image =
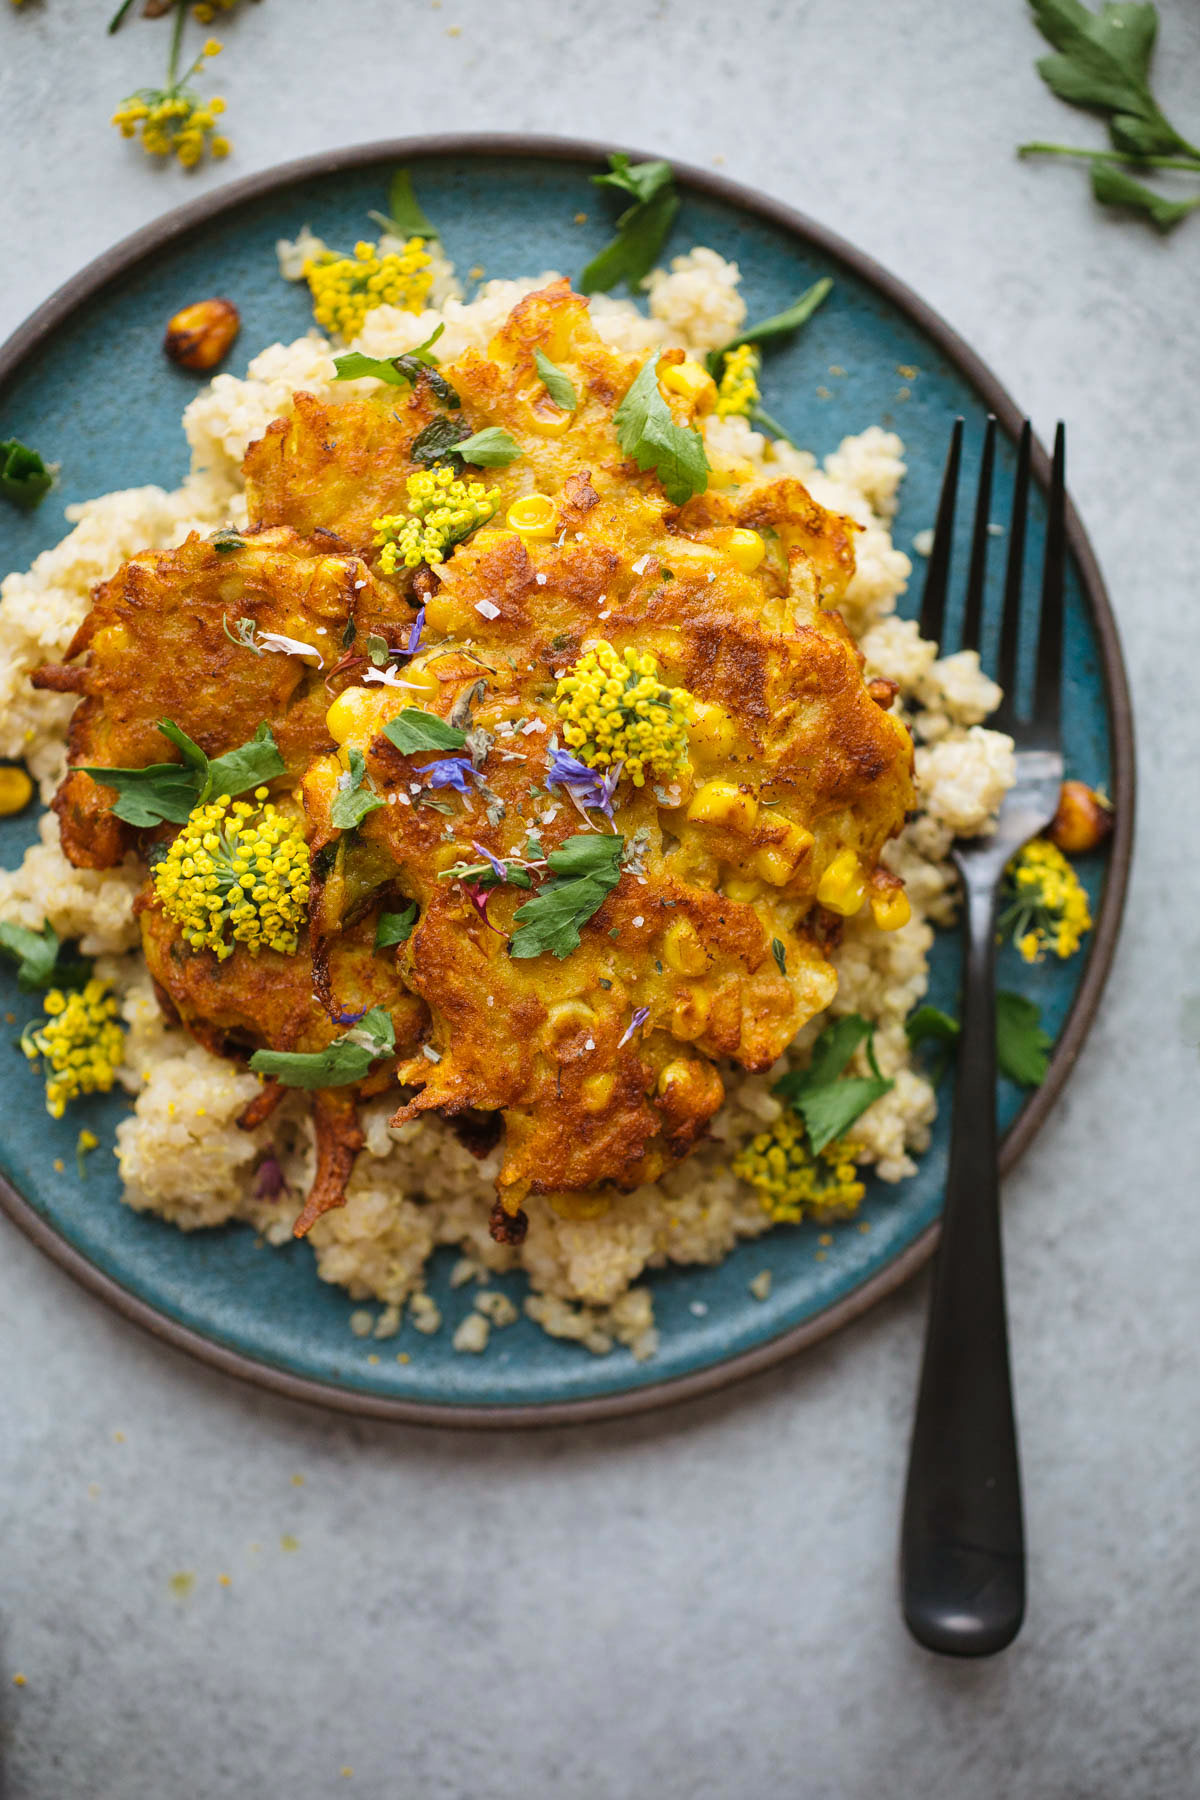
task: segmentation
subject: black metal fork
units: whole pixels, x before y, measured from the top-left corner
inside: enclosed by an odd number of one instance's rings
[[[1019,1460],[1010,1375],[1001,1246],[995,1102],[995,946],[997,898],[1006,863],[1055,814],[1063,770],[1060,717],[1065,547],[1065,433],[1059,423],[1053,457],[1032,708],[1019,713],[1016,699],[1031,441],[1028,421],[1019,439],[996,675],[1005,697],[991,724],[1014,737],[1017,775],[991,837],[956,840],[952,852],[964,889],[964,971],[955,1099],[944,1207],[910,1455],[902,1528],[901,1581],[905,1623],[928,1649],[956,1656],[986,1656],[1007,1647],[1020,1630],[1025,1604],[1025,1555]],[[921,614],[921,636],[942,643],[963,427],[961,418],[955,424],[943,483]],[[983,630],[986,552],[997,421],[989,417],[981,462],[961,646],[980,650]]]

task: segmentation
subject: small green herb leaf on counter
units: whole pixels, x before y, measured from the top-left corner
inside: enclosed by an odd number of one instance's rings
[[[407,941],[415,927],[418,915],[418,908],[415,902],[398,912],[381,912],[377,924],[375,946],[377,950],[392,947]]]
[[[578,408],[578,396],[574,385],[564,371],[552,362],[539,347],[534,354],[537,371],[551,399],[564,411],[573,412]]]
[[[1042,141],[1018,146],[1019,156],[1050,155],[1082,160],[1090,164],[1092,192],[1100,203],[1141,213],[1165,233],[1200,206],[1200,194],[1185,196],[1159,193],[1128,175],[1120,165],[1188,173],[1200,178],[1200,147],[1184,138],[1165,116],[1151,89],[1150,66],[1159,23],[1154,4],[1106,1],[1096,13],[1077,0],[1030,0],[1035,25],[1056,53],[1039,60],[1035,67],[1059,99],[1105,117],[1112,149],[1103,151]]]
[[[395,1036],[391,1017],[384,1008],[372,1008],[352,1029],[321,1052],[307,1053],[257,1050],[250,1059],[250,1070],[276,1080],[283,1085],[311,1090],[352,1084],[364,1078],[375,1061],[394,1052]]]
[[[548,855],[547,862],[552,876],[514,915],[515,930],[509,948],[511,956],[525,959],[548,952],[560,959],[570,955],[580,945],[580,927],[593,917],[621,877],[621,856],[625,839],[620,835],[575,834]]]
[[[880,1074],[875,1058],[871,1023],[856,1013],[842,1017],[824,1029],[814,1044],[809,1068],[792,1071],[775,1084],[773,1092],[787,1099],[803,1118],[814,1156],[847,1130],[868,1106],[891,1090],[894,1083]],[[845,1076],[843,1072],[855,1052],[865,1040],[872,1075],[867,1077]]]
[[[456,442],[453,453],[465,463],[480,467],[505,467],[525,454],[514,438],[503,428],[491,426]]]
[[[615,238],[584,269],[578,282],[581,293],[607,292],[624,280],[633,289],[650,272],[666,240],[680,205],[670,164],[662,160],[633,165],[625,154],[610,155],[608,173],[591,178],[596,185],[613,188],[632,197],[634,204],[618,217]]]
[[[54,476],[39,453],[15,439],[0,440],[0,493],[23,510],[30,510],[37,506],[53,484]]]
[[[407,706],[383,727],[383,733],[394,746],[404,754],[413,754],[433,750],[459,750],[465,747],[465,733],[436,715],[427,713],[418,708]]]
[[[658,387],[656,354],[651,356],[635,379],[615,412],[614,421],[620,447],[643,470],[654,469],[672,503],[678,505],[707,489],[710,468],[702,439],[698,431],[676,425]]]

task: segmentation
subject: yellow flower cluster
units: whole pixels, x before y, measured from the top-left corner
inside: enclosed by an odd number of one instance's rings
[[[795,1115],[785,1114],[770,1131],[758,1134],[738,1153],[732,1164],[733,1172],[757,1191],[764,1208],[776,1223],[797,1223],[807,1217],[821,1219],[855,1212],[866,1191],[854,1162],[855,1146],[843,1138],[832,1142],[815,1158],[809,1148],[803,1124]]]
[[[265,804],[267,788],[255,789],[255,805],[224,796],[194,809],[187,822],[153,872],[154,888],[166,914],[182,927],[184,937],[194,951],[210,949],[223,961],[240,942],[254,955],[265,947],[289,956],[297,951],[299,931],[305,920],[310,889],[309,850],[300,830],[271,804]]]
[[[68,1102],[84,1094],[111,1091],[123,1053],[123,1031],[117,1022],[118,1004],[108,982],[92,977],[82,990],[68,993],[51,988],[43,1002],[47,1023],[30,1026],[22,1036],[21,1047],[31,1062],[41,1056],[46,1066],[46,1106],[52,1117],[61,1118]]]
[[[748,416],[761,398],[757,378],[761,363],[760,355],[753,345],[744,344],[726,353],[715,408],[717,416],[723,418],[735,415]]]
[[[210,24],[218,12],[231,12],[238,0],[197,0],[192,9],[192,16],[201,24]]]
[[[1063,960],[1075,953],[1093,924],[1087,894],[1064,854],[1050,840],[1039,838],[1030,841],[1008,867],[1004,892],[1011,903],[1000,917],[1001,930],[1011,929],[1015,943],[1026,963],[1040,962],[1047,949]]]
[[[619,762],[637,787],[644,786],[647,770],[667,780],[687,763],[690,696],[684,688],[669,688],[658,680],[658,665],[652,654],[627,648],[622,657],[608,642],[600,642],[584,653],[569,674],[559,680],[554,702],[564,723],[564,740],[582,762],[593,768],[607,768]]]
[[[217,160],[230,154],[230,141],[215,131],[217,117],[225,110],[225,100],[216,95],[203,105],[196,93],[185,84],[207,58],[215,57],[223,49],[219,40],[207,39],[200,56],[181,81],[175,79],[175,59],[173,51],[166,88],[140,90],[124,100],[111,121],[127,139],[136,137],[140,130],[142,147],[149,156],[175,156],[184,168],[198,165],[206,150]]]
[[[421,237],[411,237],[400,251],[380,255],[378,247],[364,240],[357,243],[353,257],[338,257],[332,251],[305,263],[303,273],[311,292],[315,319],[323,329],[348,341],[359,333],[369,310],[387,304],[416,313],[423,310],[432,287],[432,263]]]
[[[434,469],[418,471],[407,478],[408,513],[386,515],[374,520],[375,546],[381,550],[380,566],[389,576],[402,567],[413,568],[422,563],[433,565],[444,561],[446,551],[494,516],[499,498],[482,482],[458,480],[449,466],[440,463]]]

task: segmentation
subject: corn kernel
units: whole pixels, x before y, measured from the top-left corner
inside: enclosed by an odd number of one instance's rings
[[[474,613],[472,608],[444,587],[425,601],[426,627],[430,632],[442,636],[459,636],[478,623],[480,615]]]
[[[660,386],[681,396],[692,404],[697,414],[711,411],[717,400],[717,385],[702,365],[691,359],[660,367],[659,380]]]
[[[844,916],[852,916],[859,911],[865,896],[865,883],[857,857],[851,849],[845,849],[837,854],[821,876],[817,890],[817,900],[823,906]]]
[[[535,493],[523,497],[513,502],[506,515],[506,523],[524,539],[535,541],[547,540],[555,535],[557,510],[553,501],[547,496]]]
[[[33,794],[33,784],[27,772],[19,766],[10,765],[0,768],[0,816],[6,817],[18,813],[27,805]]]
[[[382,722],[399,710],[398,697],[385,691],[350,686],[337,696],[328,709],[326,716],[327,727],[335,742],[341,746],[365,747],[380,730]]]
[[[872,894],[870,904],[874,923],[880,929],[886,931],[896,930],[906,924],[911,917],[911,906],[907,894],[901,886]]]
[[[678,972],[694,976],[703,973],[707,967],[708,957],[702,941],[694,926],[686,917],[675,921],[666,932],[663,944],[663,955],[666,962]]]
[[[737,876],[732,876],[721,880],[721,891],[730,899],[738,903],[752,904],[761,898],[761,884],[759,880]]]
[[[680,1041],[694,1041],[701,1036],[707,1024],[711,1011],[711,998],[703,988],[693,987],[677,997],[672,1011],[670,1029],[673,1036]]]
[[[776,886],[783,886],[790,880],[799,862],[810,849],[814,840],[811,833],[792,821],[780,820],[779,824],[783,827],[782,835],[769,845],[758,851],[755,857],[755,869],[762,879]]]
[[[585,1111],[595,1114],[603,1112],[610,1102],[615,1084],[615,1077],[610,1071],[586,1077],[580,1084],[580,1101]]]
[[[737,528],[730,531],[725,541],[725,549],[738,568],[746,573],[752,573],[762,562],[766,552],[765,542],[758,532],[750,529]]]
[[[754,795],[743,792],[737,784],[727,780],[715,779],[704,783],[698,790],[687,809],[688,822],[725,826],[738,832],[747,833],[753,828],[758,812],[758,801]]]
[[[733,723],[728,714],[719,704],[693,699],[689,739],[692,756],[699,761],[718,761],[727,756],[733,747],[735,736]]]

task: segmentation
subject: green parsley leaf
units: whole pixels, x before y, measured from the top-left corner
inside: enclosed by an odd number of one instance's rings
[[[579,404],[576,389],[568,376],[547,357],[540,348],[535,348],[534,359],[538,373],[551,399],[562,409],[569,412],[575,411]]]
[[[527,959],[549,952],[561,960],[580,945],[580,927],[593,917],[621,877],[620,857],[624,846],[623,836],[582,833],[569,838],[546,858],[553,877],[513,915],[516,929],[509,945],[510,956]]]
[[[710,468],[702,439],[698,431],[676,425],[658,387],[656,354],[649,357],[615,412],[614,421],[620,447],[643,470],[654,469],[670,501],[678,506],[707,489]]]
[[[1041,1026],[1039,1006],[1017,993],[1000,990],[996,995],[996,1044],[997,1060],[1001,1071],[1013,1081],[1025,1086],[1039,1086],[1048,1071],[1048,1053],[1054,1042]]]
[[[718,381],[723,370],[723,360],[727,353],[744,344],[761,343],[797,330],[811,318],[831,292],[834,284],[831,277],[823,277],[813,284],[787,308],[782,312],[771,316],[739,334],[717,350],[710,352],[707,358],[708,370]]]
[[[370,786],[364,785],[366,774],[365,759],[360,749],[350,748],[348,755],[350,780],[345,787],[339,786],[330,808],[330,821],[338,830],[351,830],[357,827],[366,816],[383,806],[384,802]]]
[[[624,280],[633,289],[652,269],[672,226],[680,204],[669,162],[656,161],[633,165],[625,154],[609,156],[610,172],[591,178],[596,185],[612,187],[633,197],[634,203],[617,220],[617,236],[584,269],[578,282],[580,293],[607,292]]]
[[[881,1075],[874,1057],[872,1025],[859,1015],[847,1015],[826,1026],[814,1044],[809,1069],[789,1072],[775,1085],[773,1091],[789,1100],[804,1120],[812,1153],[817,1154],[848,1129],[867,1107],[892,1089],[894,1083]],[[862,1041],[867,1040],[868,1056],[874,1074],[869,1077],[846,1077],[842,1073]]]
[[[386,638],[379,634],[367,634],[363,647],[373,666],[379,668],[383,667],[388,660],[390,652]]]
[[[395,1036],[391,1017],[384,1008],[372,1008],[350,1032],[319,1053],[297,1053],[259,1050],[252,1055],[249,1065],[252,1071],[271,1077],[283,1085],[311,1090],[352,1084],[364,1078],[374,1062],[394,1052]]]
[[[786,948],[780,939],[773,937],[771,946],[773,957],[782,975],[787,976],[787,965]]]
[[[204,799],[226,795],[233,798],[249,789],[265,784],[286,772],[286,765],[278,749],[269,725],[263,721],[250,741],[208,763],[208,778],[203,795]]]
[[[412,754],[432,750],[457,750],[465,747],[465,733],[437,716],[411,706],[407,706],[383,727],[383,733],[394,746],[404,754]]]
[[[454,454],[464,462],[480,467],[506,466],[524,454],[522,448],[504,428],[492,426],[460,440],[454,445]]]
[[[1096,199],[1105,204],[1122,207],[1144,213],[1161,232],[1166,233],[1190,213],[1200,208],[1200,195],[1186,200],[1171,200],[1159,194],[1111,163],[1093,161],[1091,168],[1091,186]],[[1196,171],[1200,175],[1200,161]]]
[[[469,428],[464,421],[438,415],[415,438],[409,450],[411,460],[426,467],[431,468],[443,462],[451,462],[457,445],[470,435]]]
[[[431,354],[431,347],[441,336],[446,327],[440,323],[428,339],[410,351],[389,359],[375,358],[356,351],[346,353],[334,359],[337,380],[373,378],[395,386],[412,385],[423,369],[431,371],[436,369],[437,358]],[[444,379],[440,378],[442,388],[452,393]]]
[[[959,1037],[961,1028],[958,1021],[943,1011],[931,1005],[923,1005],[914,1011],[905,1022],[905,1031],[911,1045],[915,1048],[928,1041],[949,1044],[955,1043]]]
[[[0,922],[0,950],[17,962],[17,979],[21,988],[27,990],[45,987],[51,984],[61,945],[53,926],[46,920],[40,932],[12,923]]]
[[[53,474],[46,466],[40,454],[14,438],[0,441],[0,491],[13,503],[26,511],[37,506],[53,484]]]
[[[1112,151],[1041,142],[1020,145],[1019,155],[1046,154],[1080,159],[1089,162],[1093,194],[1102,204],[1138,211],[1165,233],[1200,205],[1200,195],[1179,199],[1157,193],[1116,166],[1123,163],[1187,171],[1200,176],[1200,149],[1173,128],[1155,99],[1150,85],[1150,66],[1159,20],[1155,6],[1126,0],[1106,0],[1095,13],[1077,0],[1030,0],[1035,23],[1057,54],[1042,58],[1035,67],[1054,93],[1072,105],[1106,116]]]
[[[378,920],[375,941],[376,951],[406,942],[415,927],[418,915],[418,905],[414,902],[399,912],[382,912]]]
[[[213,533],[209,540],[211,547],[220,555],[229,555],[239,550],[245,546],[245,539],[231,528],[222,528]]]
[[[400,168],[392,176],[388,196],[388,212],[386,216],[372,212],[369,216],[396,237],[405,239],[416,236],[425,239],[437,239],[440,235],[437,228],[431,223],[416,199],[409,170]]]
[[[285,772],[286,767],[268,725],[262,722],[251,741],[210,762],[203,750],[171,720],[159,721],[158,730],[180,750],[184,762],[154,764],[141,768],[83,766],[83,772],[116,791],[119,797],[111,809],[115,816],[142,830],[163,822],[184,823],[194,808],[214,795],[234,797]]]

